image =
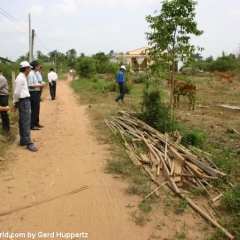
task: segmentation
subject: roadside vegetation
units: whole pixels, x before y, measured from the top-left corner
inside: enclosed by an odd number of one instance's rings
[[[210,154],[212,160],[220,170],[228,174],[227,181],[220,181],[213,183],[225,194],[216,210],[222,218],[218,217],[218,221],[235,236],[239,238],[239,177],[239,155],[240,137],[237,133],[226,132],[228,126],[239,130],[239,123],[240,118],[235,110],[219,108],[218,103],[226,103],[237,106],[239,102],[240,79],[236,68],[231,71],[236,73],[232,84],[220,79],[210,69],[211,63],[206,64],[208,72],[199,73],[197,70],[200,63],[205,63],[205,61],[196,61],[182,69],[182,73],[174,77],[180,80],[193,82],[197,87],[197,100],[195,112],[187,112],[188,99],[181,96],[180,109],[175,109],[172,117],[170,113],[169,96],[169,87],[166,80],[167,76],[167,70],[160,67],[158,72],[153,74],[151,71],[133,73],[126,71],[126,85],[127,91],[125,104],[117,104],[113,101],[119,93],[115,81],[115,77],[119,67],[119,63],[106,63],[109,71],[105,73],[95,72],[87,77],[77,67],[82,60],[80,55],[76,60],[76,70],[78,74],[70,84],[78,95],[80,104],[88,105],[88,111],[93,120],[100,140],[111,145],[112,156],[108,161],[105,171],[123,178],[130,183],[125,194],[138,195],[142,200],[135,209],[132,205],[125,206],[130,209],[130,215],[137,224],[143,226],[149,221],[159,203],[159,199],[153,194],[147,199],[143,199],[153,190],[152,182],[142,169],[133,166],[122,144],[119,136],[111,133],[105,124],[104,119],[108,119],[112,116],[118,115],[119,110],[138,112],[140,118],[161,132],[171,132],[178,131],[182,137],[181,144],[187,147],[193,146],[199,155],[206,152]],[[184,214],[190,210],[184,201],[163,192],[164,196],[164,212],[167,216],[171,212],[178,215]],[[17,123],[18,119],[17,114],[10,112],[13,132],[4,141],[0,141],[0,156],[4,158],[8,147],[13,142],[18,131]],[[189,233],[187,224],[182,223],[182,227],[176,229],[171,239],[187,239]],[[18,75],[18,64],[12,65],[0,64],[0,71],[10,80],[12,70]],[[207,235],[205,239],[226,239],[217,229],[215,232]],[[65,65],[58,73],[62,79],[68,71],[69,67]],[[44,79],[46,79],[49,66],[42,64]],[[194,196],[204,196],[204,191],[198,190],[190,193]],[[164,223],[159,223],[156,229],[165,228]],[[144,151],[146,147],[139,145],[139,152]],[[0,162],[0,167],[4,168],[7,162]],[[158,235],[152,233],[152,239],[157,239]],[[228,55],[227,58],[234,59],[236,63],[239,60]],[[10,90],[12,95],[12,82],[9,81]],[[224,68],[225,61],[220,61]],[[229,186],[229,181],[234,187]],[[95,59],[93,64],[97,64]],[[209,228],[205,226],[210,232]]]
[[[197,72],[193,75],[187,75],[181,74],[176,78],[187,79],[191,79],[197,86],[197,108],[195,112],[187,112],[187,106],[188,102],[187,98],[182,97],[181,100],[180,108],[175,110],[173,117],[171,117],[169,104],[169,88],[165,79],[154,75],[149,76],[149,72],[133,73],[126,73],[127,82],[130,82],[130,90],[126,96],[125,104],[116,104],[114,100],[118,92],[115,81],[115,74],[98,74],[91,78],[85,78],[81,76],[70,84],[79,95],[80,104],[88,105],[88,110],[98,131],[99,139],[111,145],[112,156],[109,160],[104,171],[119,176],[129,181],[129,186],[126,190],[126,194],[135,194],[139,196],[143,199],[139,205],[137,210],[131,211],[131,215],[136,224],[145,225],[150,219],[151,214],[160,201],[153,195],[145,201],[144,198],[153,190],[151,181],[142,169],[137,168],[133,165],[128,157],[122,144],[120,135],[112,134],[108,127],[104,124],[104,119],[118,114],[118,111],[123,110],[138,112],[140,118],[161,132],[171,132],[178,131],[182,137],[181,144],[187,147],[195,147],[194,152],[200,156],[208,153],[211,159],[217,166],[222,171],[228,174],[227,179],[212,183],[225,194],[217,208],[219,216],[225,216],[217,220],[235,236],[239,236],[238,218],[239,202],[239,160],[238,149],[240,145],[240,138],[238,134],[230,133],[226,132],[228,126],[240,129],[236,119],[228,122],[229,110],[220,108],[216,103],[220,102],[225,98],[229,105],[238,103],[238,94],[232,93],[232,89],[240,87],[240,82],[236,75],[234,79],[234,85],[226,82],[220,82],[217,76],[212,76],[210,72],[202,74]],[[170,196],[165,192],[165,207],[175,214],[182,214],[189,208],[183,200]],[[174,239],[188,239],[186,225],[183,225],[182,229],[176,231]],[[225,239],[221,232],[217,230],[209,235],[204,239]],[[191,191],[193,196],[206,196],[203,189]],[[146,150],[146,146],[139,146],[139,152]],[[232,114],[239,115],[235,110],[230,110]],[[218,131],[218,125],[223,127]],[[182,234],[186,238],[179,238]],[[212,94],[205,93],[210,90]],[[163,69],[162,74],[163,77],[165,73]],[[192,68],[195,66],[190,66],[187,68]],[[230,222],[225,220],[230,218]],[[229,185],[229,181],[233,187]]]

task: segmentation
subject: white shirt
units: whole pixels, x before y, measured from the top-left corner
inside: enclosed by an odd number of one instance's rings
[[[52,81],[57,81],[58,77],[56,73],[53,71],[52,71],[48,73],[48,78],[50,84]]]
[[[30,97],[29,90],[28,92],[28,87],[26,77],[23,73],[22,74],[21,71],[15,80],[14,88],[13,103],[14,104],[19,101],[19,98],[23,98]]]

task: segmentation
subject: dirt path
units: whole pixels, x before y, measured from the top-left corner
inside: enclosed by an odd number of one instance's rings
[[[58,81],[57,90],[57,97],[55,101],[50,100],[48,88],[44,89],[43,96],[44,100],[41,104],[41,122],[45,127],[41,130],[31,132],[32,138],[38,148],[38,152],[30,152],[25,147],[15,146],[11,150],[15,160],[8,165],[8,170],[0,172],[0,190],[1,194],[0,203],[0,213],[25,206],[32,206],[0,217],[0,239],[5,239],[2,234],[18,233],[17,239],[31,239],[27,233],[36,234],[32,239],[67,239],[66,233],[79,233],[79,237],[72,235],[72,239],[87,238],[93,240],[135,240],[148,239],[150,233],[148,229],[136,226],[130,218],[129,211],[125,205],[132,204],[136,205],[140,200],[136,197],[130,197],[124,194],[126,183],[107,174],[103,173],[103,166],[109,154],[108,146],[99,144],[94,136],[89,133],[92,129],[90,120],[87,115],[85,106],[79,106],[73,92],[69,86],[70,76],[67,81],[62,80]],[[75,190],[77,192],[70,195],[63,195]],[[26,235],[20,236],[20,232]],[[56,235],[61,232],[62,236]]]

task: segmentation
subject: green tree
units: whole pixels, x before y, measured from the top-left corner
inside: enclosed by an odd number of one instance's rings
[[[70,66],[70,68],[74,68],[75,66],[76,61],[77,53],[75,49],[71,49],[66,52],[66,57],[68,62],[68,66]]]
[[[209,55],[211,56],[207,57],[205,61],[208,62],[213,62],[214,60],[213,56]]]
[[[107,71],[107,65],[109,62],[109,56],[102,52],[99,52],[99,53],[92,55],[92,58],[96,60],[96,67],[97,73],[106,73]]]
[[[149,57],[154,61],[157,59],[163,59],[167,62],[174,63],[175,59],[179,59],[179,58],[183,61],[188,61],[192,59],[192,55],[195,51],[195,46],[191,45],[190,42],[191,36],[199,36],[204,32],[197,29],[197,24],[194,20],[195,16],[195,7],[197,2],[190,0],[174,0],[170,1],[166,0],[162,2],[162,8],[159,14],[153,16],[149,15],[145,18],[149,24],[149,26],[152,30],[152,32],[145,33],[150,47],[149,52]],[[171,96],[170,100],[171,108],[172,113],[172,109],[173,89],[174,87],[172,83],[171,88]],[[204,48],[197,47],[197,51],[202,51]],[[172,79],[174,69],[172,67]]]
[[[223,57],[218,57],[210,66],[210,71],[216,71],[216,70],[221,72],[232,71],[236,69],[237,69],[238,65],[237,60],[234,58],[230,56],[221,56]]]
[[[94,76],[97,73],[96,68],[96,61],[91,57],[80,57],[77,59],[76,66],[76,70],[79,75],[86,78],[90,78]]]
[[[109,53],[109,55],[110,59],[114,59],[116,56],[116,52],[115,54],[114,50],[111,50]]]

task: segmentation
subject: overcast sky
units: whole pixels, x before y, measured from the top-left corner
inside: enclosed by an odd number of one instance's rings
[[[145,33],[151,31],[148,27],[145,17],[148,15],[153,15],[155,10],[161,11],[161,3],[157,0],[56,0],[0,0],[0,57],[8,58],[14,61],[20,56],[24,55],[28,52],[29,46],[29,41],[28,18],[30,13],[31,19],[31,28],[36,31],[36,36],[34,46],[34,52],[39,51],[47,55],[50,51],[57,50],[64,53],[73,48],[77,51],[77,54],[84,53],[87,55],[91,55],[100,51],[108,54],[112,49],[116,52],[124,52],[142,47],[148,45]],[[196,46],[204,47],[204,51],[200,53],[204,58],[211,56],[215,59],[219,56],[221,56],[223,51],[227,54],[234,53],[239,49],[240,43],[240,0],[198,0],[198,4],[196,7],[196,16],[195,20],[198,24],[198,29],[205,31],[202,36],[193,38],[192,43]]]

